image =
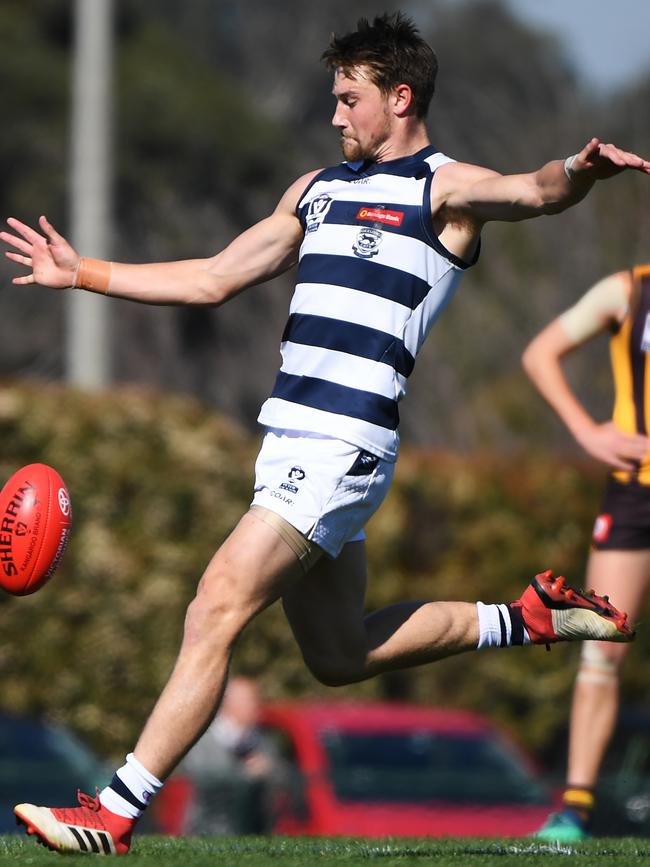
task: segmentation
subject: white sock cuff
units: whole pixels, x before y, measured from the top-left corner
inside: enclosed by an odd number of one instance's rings
[[[155,790],[162,788],[163,782],[161,781],[147,770],[138,760],[133,753],[129,753],[126,757],[126,762]]]
[[[511,620],[507,605],[503,604],[485,604],[480,601],[476,602],[479,625],[479,637],[477,649],[483,649],[489,647],[509,646],[511,641]]]

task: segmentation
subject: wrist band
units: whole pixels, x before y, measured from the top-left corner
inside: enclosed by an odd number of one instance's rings
[[[111,269],[111,263],[107,261],[90,258],[81,257],[77,266],[72,286],[73,288],[82,289],[101,294],[108,294]]]
[[[575,173],[572,167],[575,160],[578,154],[567,157],[564,163],[564,171],[569,181],[572,182],[574,178]]]

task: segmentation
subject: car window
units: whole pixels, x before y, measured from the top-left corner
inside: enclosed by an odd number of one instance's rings
[[[61,728],[36,721],[1,717],[0,722],[0,783],[13,777],[23,780],[29,777],[37,778],[52,775],[76,775],[82,785],[88,778],[100,782],[107,776],[107,771],[89,750],[67,731]]]
[[[344,732],[335,728],[321,732],[321,738],[330,762],[332,781],[337,796],[342,800],[361,801],[423,802],[441,800],[459,803],[543,803],[547,794],[520,761],[516,753],[495,735],[478,734],[466,735],[416,730],[400,733]]]

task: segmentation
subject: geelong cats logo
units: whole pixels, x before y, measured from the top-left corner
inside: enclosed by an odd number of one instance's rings
[[[370,227],[365,227],[360,230],[352,247],[354,254],[361,258],[368,259],[378,254],[379,250],[379,245],[382,241],[383,235],[381,231]]]

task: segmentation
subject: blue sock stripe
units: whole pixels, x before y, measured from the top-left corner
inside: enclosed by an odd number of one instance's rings
[[[511,644],[517,646],[523,645],[524,641],[524,627],[523,616],[519,607],[508,605],[508,609],[511,619]]]
[[[126,785],[119,776],[115,773],[109,786],[113,791],[137,809],[142,810],[146,810],[147,804],[139,800],[131,790]]]
[[[497,610],[499,619],[500,631],[501,634],[500,639],[500,646],[503,647],[507,646],[507,633],[506,624],[501,610],[498,606]]]

